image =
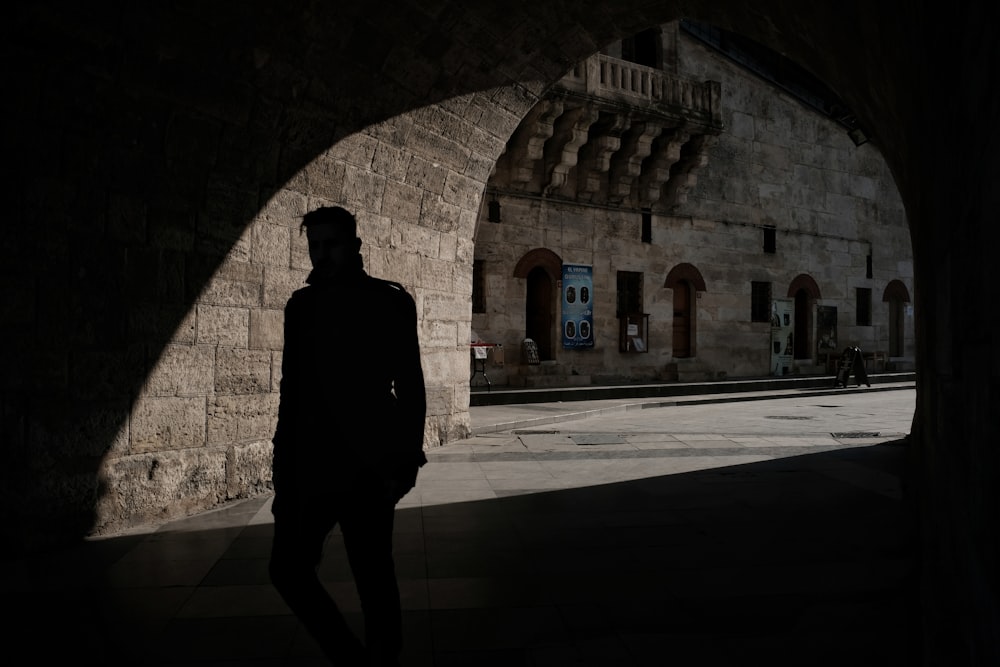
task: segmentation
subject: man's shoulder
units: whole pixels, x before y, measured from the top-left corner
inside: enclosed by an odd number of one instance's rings
[[[288,304],[291,304],[302,301],[309,298],[316,290],[310,285],[306,285],[293,291],[288,300]]]
[[[396,282],[370,276],[368,278],[371,289],[376,290],[384,294],[389,298],[397,298],[407,300],[412,300],[412,297],[402,284]]]

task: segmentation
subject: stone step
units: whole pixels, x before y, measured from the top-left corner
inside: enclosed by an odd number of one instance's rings
[[[520,374],[509,376],[508,382],[511,387],[526,388],[547,388],[570,387],[580,387],[591,386],[592,382],[590,375],[542,374]]]
[[[715,379],[711,370],[703,363],[695,359],[678,359],[666,365],[666,376],[672,380],[680,382],[698,382],[709,381]]]

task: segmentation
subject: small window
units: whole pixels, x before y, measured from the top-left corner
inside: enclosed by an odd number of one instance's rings
[[[486,313],[485,301],[484,274],[483,268],[484,266],[484,260],[478,259],[473,261],[472,292],[472,309],[473,313]]]
[[[765,226],[763,229],[763,250],[765,253],[772,254],[776,253],[776,228],[772,226]]]
[[[642,313],[642,286],[643,274],[639,272],[618,271],[617,276],[617,314],[618,318],[630,313]]]
[[[870,326],[872,321],[871,310],[872,312],[872,292],[870,288],[862,288],[856,288],[856,324],[859,326]]]
[[[641,228],[641,241],[644,243],[652,243],[652,214],[650,209],[642,209]]]
[[[488,202],[488,221],[494,223],[501,223],[501,205],[499,201],[495,199]]]
[[[866,277],[869,279],[873,277],[873,264],[872,255],[869,253],[866,258]]]
[[[771,282],[763,282],[753,281],[751,295],[751,322],[770,322],[771,300]]]

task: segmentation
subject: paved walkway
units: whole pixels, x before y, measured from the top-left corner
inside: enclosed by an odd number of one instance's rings
[[[473,438],[433,450],[415,488],[397,508],[396,553],[405,617],[405,666],[831,665],[907,665],[909,613],[913,610],[914,551],[901,491],[904,443],[914,408],[914,389],[909,385],[763,396],[614,401],[472,408]],[[49,664],[48,657],[76,655],[69,664],[178,665],[322,665],[317,648],[271,588],[266,570],[272,527],[268,498],[257,498],[139,533],[95,540],[8,573],[3,592],[22,622],[5,644],[10,655],[30,655],[29,664]],[[331,537],[321,576],[359,631],[362,619],[338,533]]]

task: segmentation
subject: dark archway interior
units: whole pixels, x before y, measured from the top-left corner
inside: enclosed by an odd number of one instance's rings
[[[542,362],[551,359],[552,353],[553,297],[554,287],[547,271],[541,267],[536,267],[529,272],[527,280],[526,311],[526,328],[525,337],[533,340],[538,346],[539,358]]]
[[[925,664],[995,664],[1000,658],[1000,556],[999,441],[1000,373],[997,313],[989,306],[996,276],[1000,166],[1000,52],[987,2],[943,7],[902,2],[844,3],[593,2],[459,3],[362,3],[120,4],[24,3],[8,12],[3,41],[7,96],[4,117],[6,223],[0,244],[2,344],[7,356],[1,387],[2,496],[9,515],[5,552],[24,553],[54,537],[77,538],[93,526],[95,501],[117,489],[96,473],[105,455],[122,450],[121,430],[133,424],[136,398],[164,348],[190,321],[193,305],[252,221],[286,184],[295,183],[305,198],[344,199],[346,188],[370,210],[396,216],[389,194],[367,185],[376,169],[343,141],[362,130],[401,151],[456,163],[432,127],[436,112],[463,94],[489,100],[508,115],[509,132],[544,87],[603,44],[684,15],[741,33],[794,59],[834,89],[853,109],[893,171],[912,227],[916,281],[918,400],[909,446],[914,484],[908,491],[921,525]],[[443,197],[465,211],[477,206],[488,165],[451,179]],[[318,173],[305,167],[338,145],[339,173]],[[139,480],[148,472],[121,460],[119,480]],[[504,141],[499,130],[478,154],[496,159]],[[197,487],[175,503],[205,502]],[[477,126],[469,105],[461,130]]]

